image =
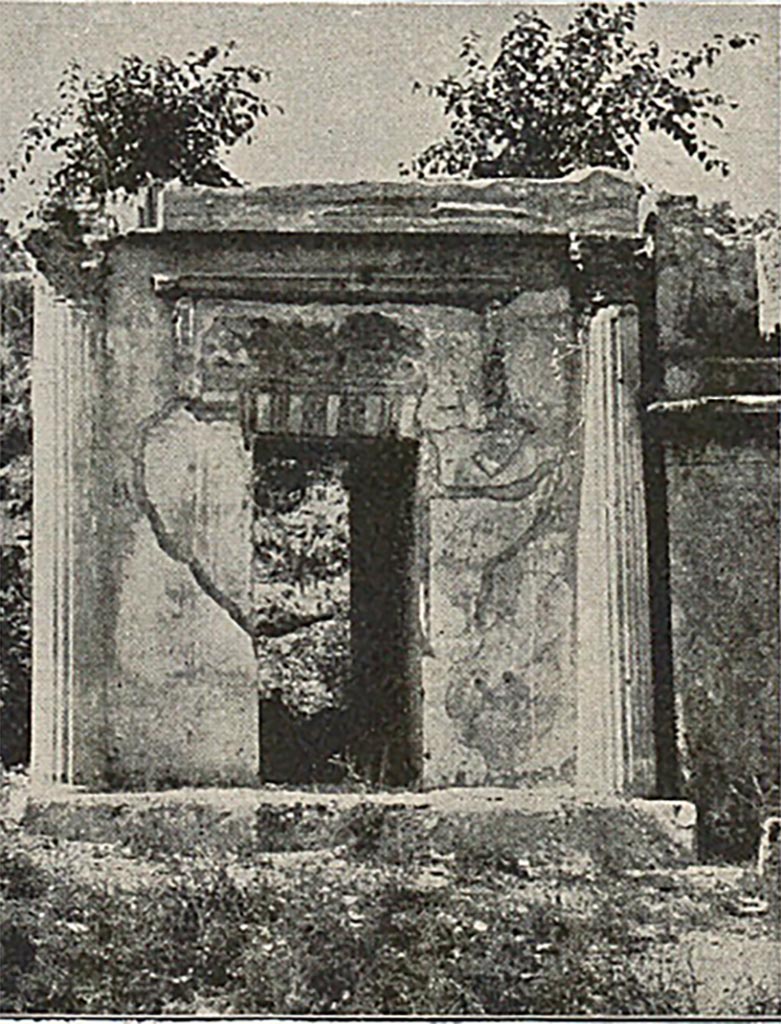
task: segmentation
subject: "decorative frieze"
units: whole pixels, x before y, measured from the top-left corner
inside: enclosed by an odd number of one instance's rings
[[[419,337],[392,317],[376,311],[356,312],[318,320],[300,316],[299,307],[281,306],[272,317],[266,304],[237,301],[217,302],[185,296],[178,300],[172,314],[180,395],[191,402],[195,412],[204,417],[238,417],[247,445],[255,434],[333,437],[415,437],[415,414],[426,382],[417,362],[423,351]]]
[[[302,385],[278,384],[259,390],[242,390],[238,397],[238,409],[243,434],[247,442],[257,434],[297,437],[415,437],[415,414],[420,395],[393,388],[380,389],[377,385],[371,390],[354,389],[335,392]]]

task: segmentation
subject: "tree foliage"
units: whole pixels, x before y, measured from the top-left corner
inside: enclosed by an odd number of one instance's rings
[[[239,183],[223,163],[225,152],[242,139],[249,140],[260,118],[269,114],[272,106],[258,91],[258,86],[269,77],[269,72],[257,66],[228,64],[235,43],[220,47],[213,45],[179,63],[164,55],[152,63],[134,55],[124,57],[117,69],[86,74],[77,62],[69,65],[58,86],[59,103],[47,115],[36,111],[23,132],[16,162],[8,168],[0,192],[30,168],[36,154],[51,153],[57,163],[44,182],[42,209],[71,208],[80,202],[104,204],[106,200],[132,195],[147,184],[179,180],[184,184],[233,185]]]
[[[27,759],[29,739],[29,687],[31,668],[31,583],[32,429],[30,399],[30,362],[32,351],[32,288],[30,282],[20,277],[4,278],[3,269],[16,270],[15,254],[0,226],[0,513],[2,532],[0,547],[0,728],[0,754],[5,765],[19,764]]]
[[[329,707],[340,707],[350,670],[350,566],[349,499],[345,481],[347,466],[342,460],[325,458],[303,451],[295,455],[269,455],[256,466],[254,486],[254,547],[253,570],[255,607],[257,619],[295,623],[310,620],[309,629],[291,628],[287,634],[257,643],[260,692],[266,699],[278,694],[286,706],[297,715],[312,715]]]
[[[463,39],[460,75],[449,75],[430,87],[430,92],[441,101],[449,124],[446,135],[420,152],[407,170],[419,175],[459,175],[471,177],[556,177],[590,165],[629,169],[643,130],[664,133],[710,170],[728,171],[727,161],[717,156],[715,145],[702,134],[705,127],[723,128],[722,110],[737,105],[722,94],[693,84],[697,73],[714,65],[727,49],[737,49],[755,43],[757,36],[749,33],[726,38],[720,33],[693,50],[677,50],[665,61],[656,41],[642,47],[635,37],[639,3],[581,3],[566,29],[557,34],[539,13],[518,12],[500,44],[498,56],[490,63],[481,55],[477,33]]]

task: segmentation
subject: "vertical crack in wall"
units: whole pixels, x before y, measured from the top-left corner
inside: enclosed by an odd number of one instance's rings
[[[136,503],[148,522],[161,550],[175,561],[185,565],[200,590],[226,612],[235,623],[254,641],[255,631],[251,620],[235,600],[222,592],[213,581],[201,563],[172,533],[167,530],[162,517],[149,494],[146,481],[146,451],[151,434],[176,412],[185,408],[186,400],[176,397],[166,401],[160,409],[142,421],[137,430],[133,454],[133,486]]]
[[[154,413],[141,422],[137,429],[132,456],[133,486],[135,502],[146,519],[161,550],[173,560],[187,567],[199,590],[225,611],[236,625],[255,643],[261,638],[279,638],[320,622],[333,619],[333,612],[322,612],[305,615],[289,615],[283,620],[259,619],[253,614],[247,614],[238,602],[220,589],[197,557],[167,528],[161,515],[149,493],[146,481],[146,456],[148,443],[153,432],[176,412],[187,408],[187,400],[177,396],[169,399]]]

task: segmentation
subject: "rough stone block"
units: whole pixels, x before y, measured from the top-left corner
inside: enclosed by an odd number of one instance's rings
[[[630,801],[631,806],[654,819],[679,849],[692,855],[696,854],[697,834],[697,810],[693,803],[683,800],[672,800],[636,798]]]

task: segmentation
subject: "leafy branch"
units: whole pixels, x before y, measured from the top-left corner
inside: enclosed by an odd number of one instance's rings
[[[423,177],[430,175],[481,177],[519,176],[545,178],[559,176],[589,165],[629,169],[643,130],[661,132],[679,144],[706,169],[728,174],[728,163],[717,155],[717,146],[701,134],[704,126],[724,127],[722,111],[738,105],[720,93],[691,84],[701,70],[712,67],[725,52],[756,43],[757,34],[717,35],[694,50],[676,50],[665,63],[657,42],[641,47],[634,37],[640,2],[619,4],[581,3],[566,29],[556,36],[548,22],[537,13],[519,12],[500,44],[498,56],[490,65],[479,51],[479,36],[473,32],[462,41],[460,74],[447,76],[429,87],[429,93],[441,102],[449,124],[446,135],[423,150],[403,171]]]
[[[106,201],[133,195],[146,185],[178,180],[185,184],[232,185],[240,184],[223,163],[225,152],[243,139],[249,142],[260,118],[279,108],[259,94],[258,87],[269,79],[270,72],[254,64],[238,65],[227,63],[236,45],[232,42],[223,47],[209,46],[201,54],[191,53],[179,65],[165,55],[150,63],[135,55],[126,56],[115,71],[86,74],[76,61],[67,66],[58,86],[58,104],[48,113],[35,112],[21,137],[16,157],[0,181],[0,195],[11,183],[31,173],[35,157],[49,153],[56,165],[45,179],[38,212],[46,216],[86,204],[104,208]]]

